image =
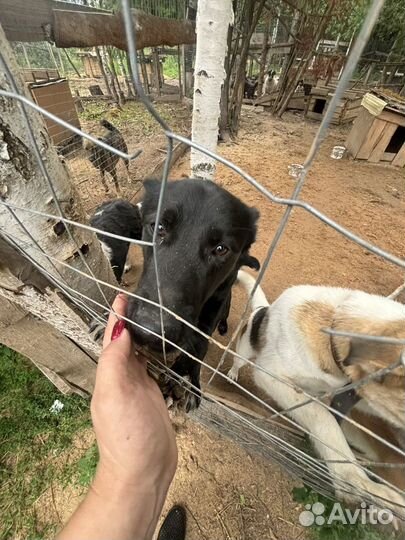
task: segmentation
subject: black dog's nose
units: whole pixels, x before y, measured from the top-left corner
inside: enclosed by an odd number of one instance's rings
[[[158,312],[154,317],[136,317],[133,319],[135,324],[131,324],[131,331],[135,342],[142,346],[147,346],[156,351],[161,352],[163,348],[162,342],[163,343],[161,326],[160,313]],[[168,340],[174,344],[178,344],[180,339],[180,328],[164,320],[164,334],[166,342],[165,347],[166,351],[172,350],[175,347],[166,341]]]

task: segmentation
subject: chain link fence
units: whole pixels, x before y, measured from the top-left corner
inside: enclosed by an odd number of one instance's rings
[[[156,222],[158,223],[167,184],[174,144],[180,142],[209,156],[231,169],[269,201],[284,208],[284,213],[270,242],[254,287],[240,316],[239,322],[226,345],[192,325],[179,314],[175,314],[160,302],[156,303],[145,298],[141,299],[159,308],[163,325],[162,312],[169,313],[209,341],[212,347],[221,352],[220,359],[215,367],[200,359],[178,344],[169,342],[178,351],[202,365],[210,374],[207,384],[202,389],[202,403],[198,412],[192,413],[202,421],[217,426],[220,431],[246,447],[276,461],[317,490],[329,496],[336,494],[390,508],[397,516],[404,517],[403,495],[400,488],[370,470],[373,465],[388,468],[397,468],[399,477],[404,475],[405,451],[400,443],[394,444],[378,433],[373,432],[331,406],[335,397],[350,390],[355,390],[376,380],[381,381],[389,374],[403,378],[404,364],[403,355],[386,368],[377,370],[361,380],[344,387],[314,395],[274,372],[263,368],[237,353],[235,349],[237,339],[250,314],[250,302],[271,263],[285,231],[294,208],[301,209],[342,235],[348,240],[390,263],[405,269],[405,261],[358,236],[300,197],[308,173],[326,136],[333,114],[352,76],[383,5],[383,0],[373,0],[348,59],[339,82],[307,155],[293,192],[289,198],[278,197],[247,172],[222,156],[208,151],[197,143],[171,129],[169,120],[163,117],[145,93],[139,77],[136,48],[136,37],[128,0],[123,0],[122,4],[133,82],[138,98],[166,139],[166,160],[162,178]],[[0,235],[35,265],[57,289],[62,291],[88,319],[94,319],[104,326],[111,305],[105,292],[108,288],[119,291],[124,289],[98,279],[79,244],[76,249],[86,271],[81,271],[42,248],[39,239],[34,237],[21,218],[28,213],[64,224],[72,242],[77,243],[71,231],[78,228],[141,246],[148,245],[153,247],[157,274],[157,287],[160,300],[161,294],[156,254],[157,228],[151,242],[135,240],[106,232],[66,217],[53,186],[53,181],[41,154],[27,112],[30,107],[70,133],[105,151],[105,160],[112,154],[130,164],[140,153],[117,148],[49,112],[19,93],[17,85],[0,51],[0,61],[13,91],[0,90],[2,100],[17,100],[20,104],[35,155],[57,209],[57,214],[15,205],[5,195],[0,198],[0,208],[10,214],[20,234],[12,235],[9,230],[0,230]],[[324,412],[344,419],[354,429],[365,434],[400,456],[396,463],[380,463],[355,458],[351,452],[346,454],[333,446],[333,439],[318,437],[311,428],[302,424],[295,413],[310,406],[312,414],[324,418]],[[284,387],[286,393],[292,391],[301,398],[297,404],[280,409],[259,396],[255,388],[247,388],[227,376],[221,369],[230,354],[249,365],[252,370],[260,370]],[[264,411],[262,416],[249,414],[246,410],[217,398],[211,388],[214,377],[219,377],[231,383],[245,396]],[[96,283],[103,302],[77,291],[61,274],[60,267],[65,267]],[[325,329],[328,334],[367,342],[388,344],[404,347],[405,340],[382,336]],[[157,368],[176,381],[180,377],[166,365],[165,359],[155,358],[152,369]],[[307,436],[313,441],[316,448],[322,447],[329,450],[321,454],[335,457],[328,460],[314,455],[304,441]],[[31,255],[36,250],[53,266],[50,272]],[[346,474],[340,474],[344,469],[332,466],[337,463],[356,473],[351,478]],[[188,391],[198,393],[199,389],[184,381]],[[128,296],[140,299],[136,292],[125,291]],[[174,9],[178,2],[171,2],[169,7]],[[138,324],[126,317],[127,324]],[[162,330],[161,340],[168,342]],[[214,404],[214,408],[206,408],[207,403]]]

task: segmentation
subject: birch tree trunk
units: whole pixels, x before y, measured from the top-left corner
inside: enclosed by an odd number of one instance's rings
[[[55,305],[56,291],[69,296],[67,286],[76,298],[81,294],[105,306],[116,294],[106,287],[101,291],[93,279],[84,277],[75,270],[88,275],[90,267],[98,279],[111,283],[115,283],[111,268],[102,251],[95,234],[69,225],[71,237],[60,222],[56,228],[57,221],[26,211],[19,211],[0,204],[0,257],[0,272],[16,279],[20,282],[17,288],[16,300],[23,308],[32,313],[39,298],[44,305]],[[2,201],[25,209],[59,216],[58,202],[66,218],[83,223],[86,219],[78,193],[70,179],[67,171],[58,158],[40,114],[25,106],[33,135],[31,139],[20,104],[16,99],[0,96],[0,191]],[[13,53],[0,26],[0,90],[15,92],[6,69],[12,73],[19,94],[26,94]],[[48,282],[48,286],[40,286],[31,280],[32,272],[27,270],[28,266],[15,263],[16,258],[11,256],[11,252],[20,253],[28,265],[34,263]],[[53,193],[37,159],[33,140],[35,141],[53,186]],[[14,301],[9,293],[15,287],[3,286],[0,281],[0,296],[8,295],[9,300]],[[51,310],[46,315],[48,323],[57,325],[50,315]],[[86,299],[85,303],[100,312],[99,308]],[[41,308],[34,315],[39,316],[47,311]],[[35,294],[29,290],[32,284],[36,287]],[[79,315],[85,314],[78,309]],[[50,275],[56,279],[50,280]]]
[[[192,140],[215,152],[217,147],[218,137],[218,126],[220,111],[221,90],[225,76],[224,63],[227,51],[227,44],[228,28],[233,20],[232,0],[200,0],[198,6],[196,30],[197,34],[197,42],[195,66],[195,75],[192,132]],[[213,180],[215,176],[216,165],[215,160],[192,148],[191,153],[191,164],[192,176]]]

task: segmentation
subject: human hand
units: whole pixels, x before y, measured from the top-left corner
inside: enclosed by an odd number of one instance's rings
[[[147,374],[145,358],[133,351],[129,332],[125,327],[125,322],[114,314],[110,314],[103,343],[103,351],[99,360],[91,408],[92,417],[100,455],[96,475],[86,496],[57,537],[58,540],[76,540],[81,537],[90,540],[99,540],[106,537],[112,540],[151,540],[166,496],[177,465],[177,449],[175,439],[163,397],[157,385]],[[125,295],[119,294],[112,307],[118,316],[125,316],[127,303]]]
[[[146,359],[133,350],[129,331],[125,327],[125,321],[111,313],[106,328],[103,344],[103,350],[98,364],[95,388],[91,405],[92,418],[100,455],[99,463],[94,486],[102,484],[123,486],[127,489],[136,484],[137,490],[143,482],[150,486],[159,485],[165,493],[175,473],[177,462],[177,449],[174,434],[163,397],[155,381],[148,376],[146,368]],[[125,316],[127,304],[126,295],[119,294],[113,303],[113,309],[118,316]]]

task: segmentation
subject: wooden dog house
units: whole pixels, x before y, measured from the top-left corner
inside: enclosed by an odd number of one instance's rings
[[[44,109],[80,129],[80,123],[74,100],[71,93],[68,80],[59,78],[57,79],[49,79],[27,84],[34,101]],[[74,136],[70,130],[60,125],[51,119],[44,117],[45,123],[51,139],[54,145],[62,147],[69,144]]]
[[[346,142],[346,147],[350,155],[357,159],[362,159],[373,163],[384,162],[401,167],[405,167],[405,100],[379,92],[373,91],[364,96],[360,112],[355,121]]]
[[[97,56],[95,52],[87,51],[80,51],[75,54],[81,58],[86,77],[93,78],[102,78],[102,73],[100,65]]]
[[[354,120],[359,112],[364,91],[360,89],[353,89],[351,90],[346,90],[338,104],[334,112],[331,123],[337,125],[348,123]],[[305,112],[306,117],[317,120],[322,120],[323,117],[334,94],[336,87],[331,84],[324,86],[318,82],[317,86],[312,88],[307,104]]]

